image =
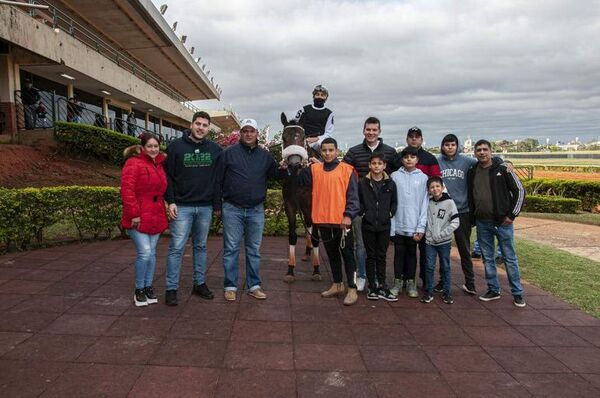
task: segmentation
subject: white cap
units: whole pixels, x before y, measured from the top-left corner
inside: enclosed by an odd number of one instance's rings
[[[240,130],[247,126],[251,127],[258,131],[258,127],[257,122],[253,119],[244,119],[241,121],[241,125]]]

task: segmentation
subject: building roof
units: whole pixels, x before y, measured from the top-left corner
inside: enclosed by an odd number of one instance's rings
[[[179,93],[188,100],[219,99],[219,93],[208,77],[197,64],[194,59],[150,0],[55,0],[55,3],[61,3],[63,8],[68,8],[70,12],[78,17],[110,40],[114,46],[119,48]]]

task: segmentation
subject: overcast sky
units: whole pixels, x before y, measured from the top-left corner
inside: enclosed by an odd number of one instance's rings
[[[510,139],[532,137],[543,141],[579,137],[583,142],[600,137],[600,0],[489,0],[325,1],[243,0],[212,1],[206,0],[153,0],[154,5],[169,4],[165,17],[170,24],[178,20],[177,33],[188,35],[186,45],[195,47],[195,56],[200,56],[223,91],[221,102],[199,102],[202,107],[213,108],[231,105],[241,117],[256,118],[260,126],[271,124],[275,131],[280,130],[279,115],[283,110],[291,117],[302,105],[312,102],[311,93],[313,86],[322,82],[331,91],[327,105],[335,112],[335,135],[342,145],[354,145],[362,140],[362,123],[367,116],[376,116],[382,121],[382,138],[391,145],[404,142],[407,128],[416,125],[422,128],[427,146],[437,145],[446,132],[453,132],[462,138]]]

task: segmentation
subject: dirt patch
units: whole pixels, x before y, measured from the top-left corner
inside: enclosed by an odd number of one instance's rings
[[[120,168],[96,161],[74,159],[57,153],[55,149],[48,147],[33,147],[21,145],[0,145],[0,187],[9,188],[40,187],[55,186],[78,185],[119,186],[120,182]]]
[[[571,172],[567,172],[544,170],[539,170],[535,169],[533,174],[535,179],[536,178],[561,179],[573,180],[586,181],[593,181],[600,182],[600,173],[589,173]]]

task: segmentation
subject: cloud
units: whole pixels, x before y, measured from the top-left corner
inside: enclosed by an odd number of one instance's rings
[[[188,34],[188,45],[194,46],[223,90],[222,104],[199,102],[208,108],[232,104],[241,117],[255,117],[261,125],[269,124],[279,129],[279,113],[284,110],[290,115],[311,100],[312,87],[321,82],[331,90],[328,105],[336,114],[335,134],[342,144],[353,145],[361,140],[362,121],[372,114],[381,118],[384,139],[389,142],[403,142],[408,128],[416,124],[422,128],[428,144],[435,145],[448,130],[458,135],[492,139],[529,137],[559,139],[574,137],[596,139],[600,133],[600,40],[600,1],[547,0],[543,1],[408,0],[404,1],[243,1],[171,0],[165,17],[169,22],[178,21],[178,32]],[[153,0],[157,6],[166,0]]]

